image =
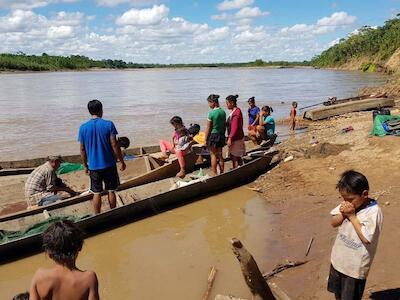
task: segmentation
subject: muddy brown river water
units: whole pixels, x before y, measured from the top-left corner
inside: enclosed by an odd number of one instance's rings
[[[239,265],[230,248],[230,238],[235,237],[240,239],[256,258],[261,269],[265,271],[276,263],[274,259],[275,253],[281,250],[277,244],[271,249],[273,238],[272,224],[274,216],[269,210],[265,201],[245,186],[131,224],[87,239],[78,259],[78,266],[83,269],[91,269],[96,271],[99,278],[100,295],[102,299],[149,299],[178,300],[201,299],[206,289],[207,279],[211,266],[215,266],[218,271],[210,299],[214,299],[216,294],[230,294],[247,299],[251,298],[242,276]],[[50,267],[54,263],[42,253],[31,257],[0,266],[0,299],[11,299],[13,295],[28,289],[31,277],[38,267]]]

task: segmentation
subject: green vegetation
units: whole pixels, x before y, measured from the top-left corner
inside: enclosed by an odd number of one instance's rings
[[[365,71],[375,71],[381,69],[380,65],[383,65],[400,46],[400,18],[396,18],[386,21],[384,25],[380,27],[374,28],[367,26],[362,27],[357,34],[351,35],[345,39],[340,40],[340,42],[322,53],[318,56],[312,59],[311,64],[316,67],[339,67],[351,61],[363,61],[367,60],[369,62],[362,65],[361,69]]]
[[[121,60],[94,60],[84,56],[76,55],[72,55],[67,57],[59,56],[51,56],[44,53],[40,56],[34,55],[27,55],[23,53],[18,53],[16,54],[0,54],[0,70],[42,71],[75,70],[86,70],[94,68],[107,69],[147,68],[168,68],[213,67],[258,67],[279,66],[283,67],[306,66],[310,63],[306,62],[288,62],[284,61],[272,62],[266,62],[260,59],[258,59],[252,62],[242,63],[226,63],[204,64],[144,64],[128,62],[128,63]]]

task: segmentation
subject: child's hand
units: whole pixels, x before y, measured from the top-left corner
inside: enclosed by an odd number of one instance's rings
[[[346,202],[342,204],[340,209],[342,214],[348,217],[355,214],[355,209],[354,205],[348,202]]]

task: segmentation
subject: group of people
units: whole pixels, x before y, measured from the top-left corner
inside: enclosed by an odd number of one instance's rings
[[[245,136],[243,128],[244,122],[242,111],[237,104],[239,95],[230,95],[226,97],[225,102],[226,106],[230,113],[227,118],[225,110],[220,107],[219,99],[219,95],[211,94],[207,99],[210,110],[207,116],[207,125],[202,139],[196,139],[201,134],[200,126],[196,124],[187,129],[184,125],[182,118],[176,115],[169,121],[174,128],[172,142],[165,140],[160,140],[160,147],[164,157],[167,158],[171,153],[175,154],[179,162],[180,170],[177,176],[183,178],[185,175],[185,155],[189,152],[192,145],[196,143],[201,144],[208,149],[210,156],[212,172],[216,175],[224,172],[224,160],[222,151],[224,146],[228,146],[229,155],[232,161],[232,167],[235,168],[243,164],[242,157],[246,154],[245,140]],[[276,138],[275,129],[275,122],[271,114],[273,110],[270,106],[256,107],[255,98],[252,97],[247,100],[249,105],[248,112],[248,124],[249,136],[255,144],[260,144],[263,140],[267,141],[269,145],[273,145]]]

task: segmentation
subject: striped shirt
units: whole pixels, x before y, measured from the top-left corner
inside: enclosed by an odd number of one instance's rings
[[[50,196],[55,194],[50,190],[56,185],[56,181],[57,177],[55,171],[51,166],[50,162],[46,162],[40,166],[35,169],[29,176],[25,184],[25,197],[28,204],[28,207],[32,206],[37,205],[42,198]]]

